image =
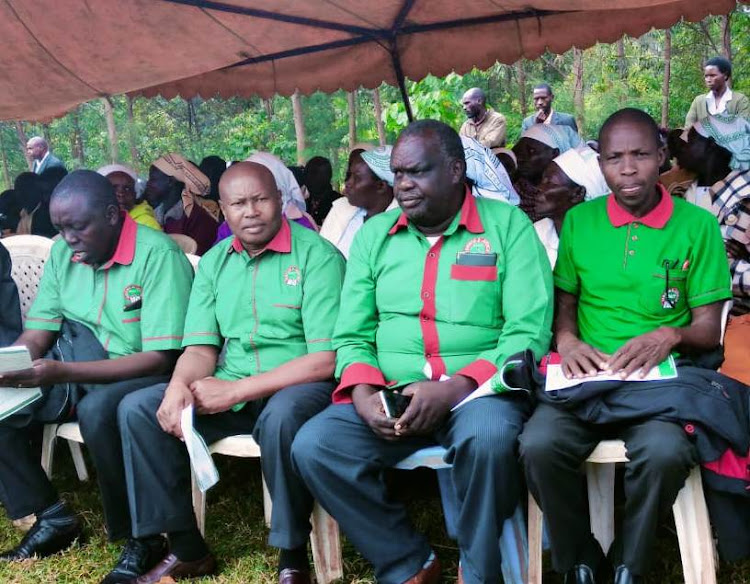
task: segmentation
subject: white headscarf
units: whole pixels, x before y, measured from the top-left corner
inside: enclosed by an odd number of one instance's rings
[[[127,166],[120,164],[110,164],[102,167],[97,170],[97,173],[105,177],[109,176],[111,174],[118,172],[124,173],[133,179],[133,181],[138,181],[138,177],[136,172],[131,168]]]
[[[277,187],[281,193],[282,197],[282,212],[292,219],[297,218],[301,215],[296,213],[289,207],[294,207],[303,214],[306,210],[306,203],[300,187],[293,174],[279,158],[267,152],[256,152],[245,160],[251,162],[263,165],[270,170],[274,177]]]
[[[575,183],[586,188],[585,201],[609,194],[610,190],[599,166],[598,153],[587,146],[581,148],[568,150],[553,160],[568,177]]]
[[[534,124],[522,133],[521,137],[534,139],[552,148],[557,148],[561,154],[571,149],[582,145],[582,141],[579,135],[573,129],[568,126],[540,124]]]

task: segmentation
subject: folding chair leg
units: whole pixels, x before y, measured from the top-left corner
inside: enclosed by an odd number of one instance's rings
[[[263,504],[264,512],[264,518],[266,526],[270,527],[271,523],[272,507],[272,501],[268,487],[266,481],[265,477],[262,473]]]
[[[56,437],[58,426],[57,424],[48,424],[44,426],[41,457],[41,465],[48,478],[51,478],[52,466],[53,462]]]
[[[201,492],[191,469],[191,486],[193,507],[197,525],[201,535],[205,535],[205,523],[206,505],[205,494]]]
[[[312,522],[312,530],[310,538],[317,583],[325,584],[343,577],[343,567],[338,524],[316,501],[311,518]]]
[[[691,472],[684,486],[679,493],[673,507],[674,516],[684,574],[684,580],[686,584],[716,584],[716,566],[714,554],[712,533],[703,491],[699,466],[695,467]]]
[[[615,463],[592,463],[586,462],[586,473],[588,489],[589,510],[591,530],[594,536],[600,544],[605,554],[608,552],[614,538],[614,497]]]
[[[81,448],[79,443],[69,440],[68,441],[69,448],[79,480],[83,482],[88,481],[89,477],[83,456]]]
[[[542,562],[543,531],[543,513],[530,492],[528,498],[528,552],[529,556],[528,563],[528,584],[541,584],[543,567]]]

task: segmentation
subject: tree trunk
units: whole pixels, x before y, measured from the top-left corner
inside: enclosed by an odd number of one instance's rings
[[[627,75],[627,64],[625,51],[624,36],[619,38],[616,44],[618,72],[621,80],[625,80]],[[624,105],[626,97],[625,92],[620,92],[620,99],[621,105]]]
[[[303,110],[299,92],[295,92],[291,97],[297,147],[297,163],[301,165],[305,164],[306,137],[305,132]]]
[[[110,159],[111,163],[116,163],[118,160],[118,138],[114,115],[114,107],[110,97],[102,97],[101,100],[103,104],[110,146]]]
[[[127,130],[132,167],[137,167],[140,161],[139,153],[137,147],[137,140],[134,116],[133,99],[126,95],[127,117]]]
[[[79,111],[78,107],[70,112],[73,131],[71,138],[71,152],[73,157],[77,162],[76,167],[85,167],[85,160],[82,135],[80,127]]]
[[[523,59],[519,59],[516,64],[518,85],[519,87],[519,97],[522,117],[525,118],[527,115],[528,108],[526,92],[526,73],[524,68]]]
[[[27,162],[28,168],[31,171],[33,168],[33,161],[29,155],[26,149],[26,145],[28,141],[28,138],[23,127],[22,121],[15,121],[15,127],[18,139],[20,144],[20,148]]]
[[[3,136],[4,124],[0,126],[0,154],[2,158],[2,164],[5,186],[6,189],[12,189],[12,183],[5,145],[4,137]]]
[[[356,113],[356,91],[347,92],[348,127],[349,151],[353,150],[357,140]]]
[[[266,114],[269,120],[271,120],[273,116],[273,106],[272,99],[267,98],[263,98],[262,101]]]
[[[731,61],[732,59],[731,34],[731,11],[729,14],[720,17],[719,20],[721,30],[722,44],[722,52],[724,56]]]
[[[52,148],[50,136],[50,130],[49,125],[48,123],[44,123],[43,125],[42,123],[42,135],[44,139],[48,144],[49,145],[49,149],[52,150]]]
[[[386,144],[386,136],[382,112],[382,105],[381,105],[379,88],[375,88],[373,91],[373,100],[375,112],[375,118],[379,142],[382,147]]]
[[[661,126],[668,129],[669,109],[670,77],[671,75],[671,29],[665,29],[664,50],[663,56],[664,68],[662,92]]]
[[[585,135],[584,126],[585,117],[584,114],[584,94],[583,79],[584,67],[583,52],[581,49],[573,48],[574,65],[573,63],[575,84],[574,85],[574,105],[576,121],[581,133]]]

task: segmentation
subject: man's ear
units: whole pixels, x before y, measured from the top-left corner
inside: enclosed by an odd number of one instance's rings
[[[585,186],[579,185],[574,192],[574,193],[570,200],[573,204],[577,204],[582,202],[585,200],[586,190]]]
[[[560,155],[560,151],[559,148],[555,148],[553,149],[555,153],[553,157],[554,158],[555,158]]]
[[[110,204],[106,207],[105,212],[105,217],[108,224],[112,226],[116,225],[118,221],[120,213],[120,210],[118,206]]]
[[[659,167],[660,167],[665,163],[667,154],[666,152],[667,148],[666,145],[664,145],[659,147],[657,151],[658,153]]]
[[[457,159],[453,159],[450,163],[450,170],[452,181],[455,185],[456,184],[464,182],[464,180],[466,169],[466,164],[465,160]]]

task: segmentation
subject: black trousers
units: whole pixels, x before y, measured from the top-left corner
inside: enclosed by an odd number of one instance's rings
[[[602,556],[601,548],[591,533],[587,498],[582,485],[582,465],[600,440],[618,438],[625,442],[629,462],[625,464],[624,488],[626,500],[623,521],[623,532],[618,540],[622,547],[622,561],[634,574],[643,575],[647,570],[655,544],[657,524],[660,516],[669,512],[692,467],[697,464],[697,452],[681,427],[674,423],[655,420],[645,420],[634,424],[600,425],[583,422],[567,411],[547,404],[540,404],[527,423],[520,437],[520,452],[529,488],[543,511],[552,549],[553,568],[562,574],[580,562],[595,566]]]
[[[277,548],[291,549],[304,545],[309,535],[313,499],[301,478],[292,471],[291,446],[299,428],[310,418],[330,404],[333,383],[321,382],[286,387],[268,398],[247,403],[242,410],[195,416],[195,428],[209,444],[231,435],[252,433],[262,452],[261,466],[273,503],[269,544]],[[191,529],[196,526],[191,497],[191,481],[189,460],[184,442],[162,431],[156,416],[166,388],[166,383],[146,388],[125,398],[122,402],[118,412],[134,537],[141,537],[165,532],[169,533]]]
[[[75,416],[71,419],[77,419],[90,456],[94,464],[101,493],[105,519],[109,536],[112,540],[129,537],[131,530],[121,444],[117,422],[117,408],[123,397],[137,390],[165,380],[167,376],[155,376],[122,381],[115,383],[85,387],[85,395],[78,403]],[[43,510],[58,500],[58,493],[40,465],[40,453],[31,446],[31,431],[40,424],[31,412],[31,416],[24,414],[10,417],[0,423],[0,499],[11,519],[17,519]]]

